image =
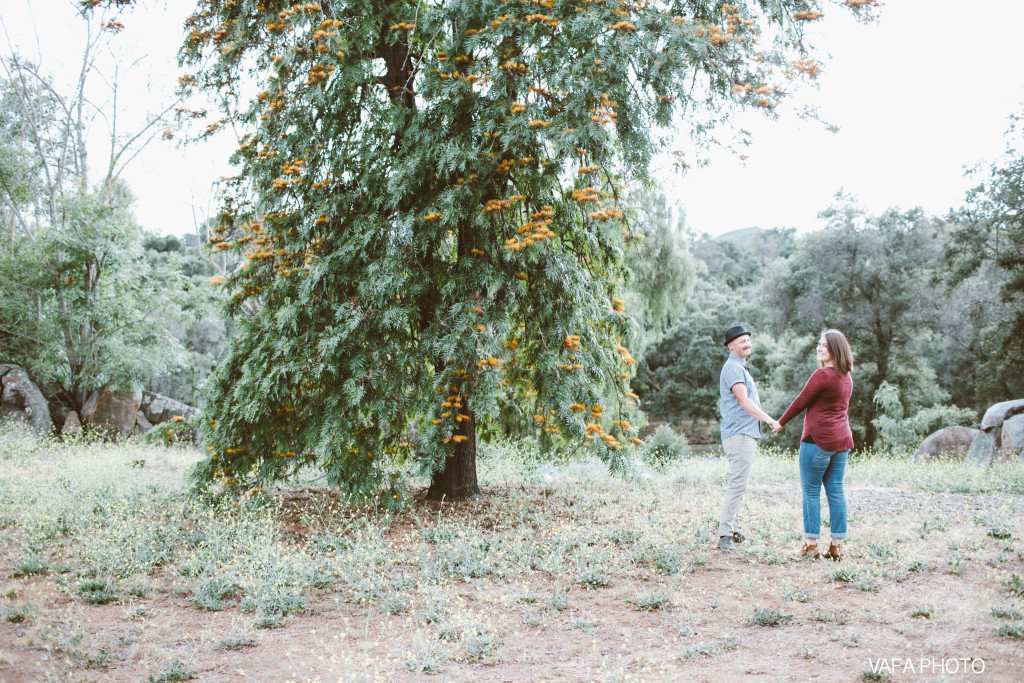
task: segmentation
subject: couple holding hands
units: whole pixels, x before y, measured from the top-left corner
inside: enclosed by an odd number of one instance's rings
[[[736,521],[760,435],[760,422],[768,423],[775,435],[790,421],[802,412],[807,410],[799,451],[799,468],[802,488],[804,545],[799,555],[817,557],[821,526],[820,490],[824,484],[829,509],[831,540],[828,550],[820,555],[838,561],[843,557],[842,542],[847,536],[847,507],[843,481],[848,452],[854,445],[847,412],[852,390],[853,355],[846,337],[839,330],[830,329],[821,333],[816,352],[819,369],[813,373],[800,393],[780,418],[776,421],[761,409],[756,385],[745,363],[752,349],[750,332],[740,325],[725,331],[725,346],[731,351],[720,374],[721,432],[723,447],[729,463],[729,477],[720,516],[718,547],[726,551],[734,550],[734,543],[744,540]]]

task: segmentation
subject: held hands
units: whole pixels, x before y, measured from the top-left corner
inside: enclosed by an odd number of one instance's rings
[[[768,423],[772,431],[773,435],[777,435],[783,428],[779,421],[775,420],[772,420]]]

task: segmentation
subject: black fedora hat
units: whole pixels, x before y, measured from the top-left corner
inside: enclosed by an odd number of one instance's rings
[[[752,334],[741,325],[737,325],[728,329],[725,334],[725,340],[724,345],[728,346],[730,342],[739,337],[744,335],[748,335]]]

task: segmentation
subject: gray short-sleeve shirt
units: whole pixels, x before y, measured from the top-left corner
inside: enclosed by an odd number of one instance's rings
[[[745,411],[736,398],[731,389],[736,384],[741,383],[745,385],[748,397],[760,408],[760,403],[756,385],[743,360],[731,353],[723,366],[720,377],[720,389],[721,437],[723,441],[728,437],[739,434],[748,435],[755,439],[760,439],[760,421]]]

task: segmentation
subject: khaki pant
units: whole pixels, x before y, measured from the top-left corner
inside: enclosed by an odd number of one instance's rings
[[[723,440],[723,448],[729,463],[729,475],[720,516],[719,531],[719,536],[730,536],[738,530],[737,517],[747,485],[748,480],[757,445],[757,440],[747,435],[732,435]]]

